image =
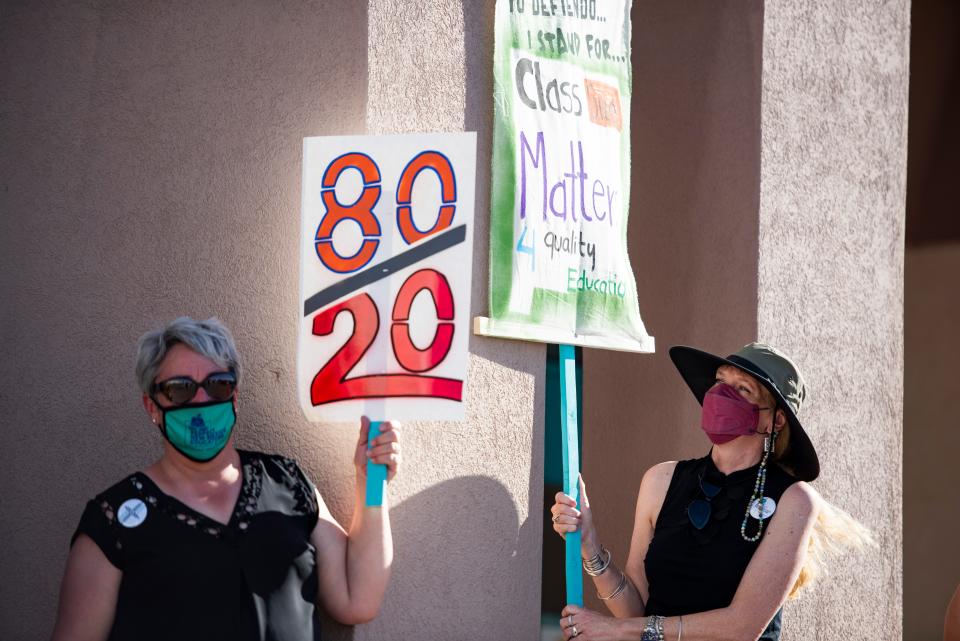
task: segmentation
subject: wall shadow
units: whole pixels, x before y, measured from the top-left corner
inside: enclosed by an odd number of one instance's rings
[[[960,445],[953,408],[959,389],[953,374],[960,343],[955,329],[960,306],[957,301],[955,279],[960,270],[960,218],[956,214],[955,182],[960,169],[960,120],[955,109],[960,99],[960,6],[956,3],[916,0],[911,3],[909,118],[904,273],[903,520],[903,638],[941,640],[945,611],[960,579],[960,556],[942,552],[954,548],[960,516],[952,490],[952,474],[955,455]]]
[[[392,582],[379,618],[363,627],[364,639],[464,639],[466,630],[475,630],[479,636],[494,639],[530,639],[536,623],[531,621],[528,629],[518,629],[518,623],[527,618],[539,596],[530,594],[530,574],[539,571],[539,555],[531,553],[528,539],[540,536],[528,518],[522,525],[509,490],[496,480],[483,476],[464,476],[433,485],[402,502],[391,510],[396,550]],[[477,606],[492,602],[499,604],[496,613]]]
[[[632,181],[628,247],[639,293],[640,309],[648,332],[656,338],[657,352],[647,356],[589,349],[584,351],[584,439],[583,468],[605,543],[621,563],[627,556],[639,479],[650,465],[663,460],[701,456],[710,445],[697,428],[698,406],[669,361],[668,348],[675,344],[689,344],[727,354],[757,336],[757,300],[763,2],[719,3],[702,0],[695,2],[636,1],[633,6]],[[587,603],[599,608],[600,604],[587,589]]]

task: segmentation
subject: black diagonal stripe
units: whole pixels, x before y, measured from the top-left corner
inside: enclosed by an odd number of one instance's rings
[[[311,296],[304,301],[304,316],[307,316],[330,303],[366,286],[464,241],[466,234],[466,225],[461,225],[442,233],[404,252],[346,278]]]

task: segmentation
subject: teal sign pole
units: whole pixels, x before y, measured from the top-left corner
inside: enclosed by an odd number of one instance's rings
[[[560,344],[559,349],[559,369],[561,409],[562,447],[564,486],[564,492],[576,500],[578,509],[580,505],[578,477],[579,473],[577,390],[575,350],[574,346]],[[583,588],[581,566],[581,533],[578,531],[566,534],[565,541],[566,554],[565,558],[567,603],[583,607]]]
[[[382,506],[386,483],[387,470],[385,465],[377,464],[368,459],[366,471],[367,480],[366,485],[366,506],[375,507]],[[370,424],[368,438],[368,450],[372,445],[373,440],[381,434],[380,427],[382,421],[371,421]]]

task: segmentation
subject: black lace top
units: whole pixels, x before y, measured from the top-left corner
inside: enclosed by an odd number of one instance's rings
[[[654,533],[645,558],[645,569],[649,585],[649,596],[645,613],[667,616],[685,615],[725,607],[731,603],[744,572],[762,538],[755,542],[743,540],[740,529],[756,480],[759,465],[725,475],[718,471],[709,454],[704,458],[678,462],[656,523]],[[700,478],[722,489],[710,500],[711,514],[704,528],[699,530],[692,524],[687,509],[692,501],[705,498]],[[783,492],[797,480],[775,464],[768,465],[764,495],[779,504]],[[781,612],[778,610],[759,640],[778,641],[780,634]],[[758,520],[750,516],[747,525],[746,534],[751,537],[757,532]]]
[[[315,641],[321,637],[316,602],[318,584],[314,549],[309,539],[319,516],[313,486],[293,460],[273,455],[239,451],[244,478],[236,506],[226,526],[197,512],[162,491],[144,474],[136,471],[88,503],[73,538],[82,533],[92,538],[112,564],[123,572],[113,626],[109,637],[110,641],[188,640]]]

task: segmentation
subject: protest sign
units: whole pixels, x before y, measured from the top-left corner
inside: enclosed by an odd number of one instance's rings
[[[464,415],[471,277],[475,163],[475,133],[384,136],[315,137],[304,139],[300,247],[300,321],[297,370],[300,405],[310,421],[354,421],[364,414],[375,420],[400,419],[460,420]]]
[[[655,345],[641,321],[634,277],[627,252],[626,234],[630,191],[630,3],[622,1],[570,0],[499,0],[496,6],[496,36],[494,58],[494,137],[491,197],[491,232],[490,317],[477,319],[474,331],[485,335],[651,353]]]
[[[490,318],[475,318],[474,332],[487,336],[558,343],[564,492],[579,502],[575,362],[574,345],[637,352],[653,352],[655,346],[640,317],[636,286],[627,251],[627,222],[630,198],[630,114],[631,78],[630,55],[631,20],[629,0],[499,0],[496,5],[494,67],[494,136],[491,189]],[[579,531],[566,535],[566,603],[583,605]]]

